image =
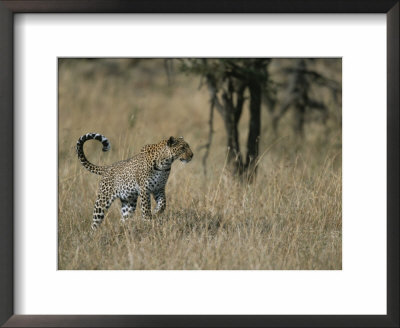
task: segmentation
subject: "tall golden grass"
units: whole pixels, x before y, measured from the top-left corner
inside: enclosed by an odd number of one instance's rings
[[[226,143],[222,120],[215,114],[214,138],[207,163],[207,175],[204,174],[201,160],[208,135],[207,125],[209,109],[207,90],[200,88],[198,78],[177,73],[172,84],[168,84],[162,60],[142,60],[137,62],[121,59],[87,60],[61,60],[59,64],[59,164],[58,262],[59,269],[243,269],[314,269],[339,270],[342,264],[341,135],[340,120],[331,115],[325,126],[318,123],[306,125],[306,138],[300,142],[290,131],[290,115],[282,122],[278,137],[270,129],[268,111],[263,110],[263,123],[257,179],[253,184],[241,184],[230,176],[226,167]],[[119,200],[113,203],[102,225],[95,233],[91,233],[90,228],[99,177],[87,171],[80,165],[75,152],[77,138],[88,132],[98,132],[108,137],[111,143],[111,152],[102,153],[100,144],[93,141],[85,143],[85,152],[92,163],[104,165],[133,156],[144,144],[153,143],[171,135],[185,137],[194,152],[194,159],[188,164],[174,163],[167,185],[167,209],[163,215],[150,221],[142,221],[139,205],[133,218],[123,225],[120,221]],[[248,118],[246,112],[240,122],[241,142],[245,146]]]

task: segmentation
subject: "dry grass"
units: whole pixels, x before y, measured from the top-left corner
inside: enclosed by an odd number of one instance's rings
[[[307,125],[305,142],[299,143],[283,122],[278,139],[270,133],[267,111],[263,111],[263,132],[260,149],[264,153],[259,163],[258,180],[251,185],[244,185],[230,178],[224,165],[226,154],[223,124],[217,115],[215,121],[215,134],[207,168],[208,175],[204,176],[201,161],[205,149],[198,149],[207,141],[208,100],[206,90],[198,90],[198,78],[177,75],[173,85],[168,86],[161,61],[147,60],[132,66],[127,60],[85,61],[62,61],[59,72],[59,214],[58,218],[59,254],[59,269],[314,269],[341,269],[342,262],[341,193],[341,127],[333,118],[328,121],[328,128],[323,128],[318,124]],[[85,148],[89,160],[97,164],[104,164],[127,158],[137,152],[142,145],[155,142],[171,135],[183,135],[190,144],[195,155],[190,164],[174,163],[167,186],[167,209],[163,216],[148,222],[141,219],[139,206],[133,219],[124,224],[120,224],[119,201],[114,202],[102,226],[94,234],[90,233],[91,216],[99,177],[88,172],[78,162],[75,151],[75,143],[80,136],[88,132],[100,132],[111,140],[111,151],[104,154],[97,142],[88,142]],[[245,143],[247,115],[241,121],[241,142]]]

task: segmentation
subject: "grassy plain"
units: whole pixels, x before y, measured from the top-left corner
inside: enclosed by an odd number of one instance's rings
[[[269,113],[265,108],[262,112],[262,131],[257,181],[249,185],[241,184],[230,177],[225,165],[226,151],[226,138],[221,118],[215,113],[213,142],[207,164],[207,176],[203,173],[202,159],[205,149],[201,147],[207,142],[209,106],[207,88],[199,88],[199,78],[177,73],[169,84],[162,60],[134,61],[109,59],[100,61],[92,60],[61,60],[59,68],[59,150],[58,259],[59,269],[252,269],[342,269],[342,216],[341,139],[340,113],[331,113],[325,125],[317,122],[307,124],[303,141],[299,140],[290,129],[290,113],[281,123],[277,136],[271,130]],[[93,141],[85,143],[85,153],[92,163],[104,165],[127,158],[138,152],[143,145],[156,142],[171,135],[185,137],[194,152],[194,158],[190,164],[174,163],[167,186],[167,208],[163,216],[148,222],[141,219],[139,205],[133,219],[122,225],[120,221],[119,201],[115,201],[107,214],[103,224],[93,235],[90,231],[91,218],[99,177],[87,171],[80,165],[75,152],[75,144],[79,137],[88,132],[97,132],[109,137],[112,149],[107,153],[101,152],[101,145]],[[240,123],[240,140],[244,148],[247,140],[247,107]]]

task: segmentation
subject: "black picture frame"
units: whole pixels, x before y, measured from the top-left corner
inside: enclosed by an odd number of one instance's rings
[[[293,327],[399,327],[399,162],[399,8],[399,0],[254,0],[206,0],[198,1],[176,0],[95,0],[89,1],[55,0],[0,0],[0,138],[2,145],[0,160],[0,322],[4,327],[126,327],[159,326],[194,327],[200,326]],[[119,315],[115,316],[93,315],[14,315],[13,280],[13,212],[15,198],[13,185],[14,169],[13,156],[14,152],[13,137],[14,130],[13,93],[13,40],[14,16],[18,13],[385,13],[387,17],[387,315],[300,315],[287,316],[273,315],[234,316],[216,315],[211,316],[163,315]]]

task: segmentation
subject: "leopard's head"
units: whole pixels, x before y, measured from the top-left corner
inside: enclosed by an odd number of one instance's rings
[[[178,159],[183,162],[186,163],[190,162],[193,157],[193,153],[188,144],[183,138],[183,137],[176,138],[172,136],[167,140],[167,145],[172,153],[174,160]]]

